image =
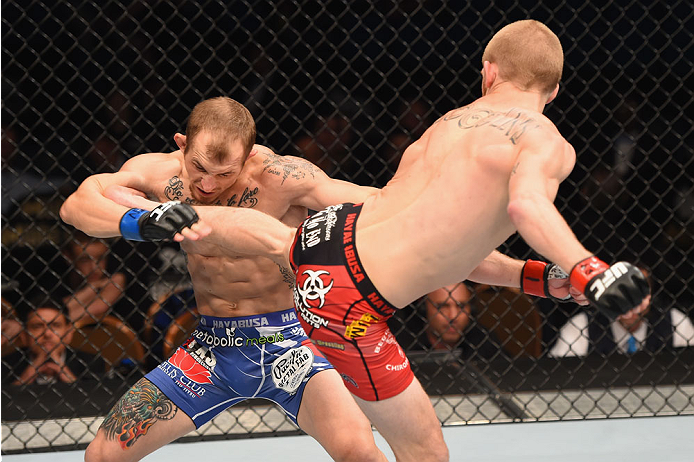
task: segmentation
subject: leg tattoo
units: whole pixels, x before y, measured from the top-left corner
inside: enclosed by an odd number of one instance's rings
[[[145,435],[150,427],[158,420],[169,420],[174,417],[178,409],[176,405],[172,402],[154,385],[143,377],[119,400],[106,417],[101,427],[105,432],[107,440],[118,440],[123,450],[130,448],[141,436]]]

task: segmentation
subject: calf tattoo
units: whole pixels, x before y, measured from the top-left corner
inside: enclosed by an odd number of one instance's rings
[[[142,378],[119,400],[106,417],[101,427],[105,432],[107,440],[118,441],[123,450],[129,449],[141,436],[145,435],[151,426],[158,420],[171,420],[176,414],[178,410],[177,406],[171,401],[154,385],[148,379]]]

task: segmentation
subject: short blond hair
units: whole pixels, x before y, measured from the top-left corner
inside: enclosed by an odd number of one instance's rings
[[[213,150],[213,159],[219,162],[226,160],[229,154],[226,148],[229,141],[241,140],[247,156],[250,152],[256,140],[256,128],[254,120],[247,108],[238,102],[228,97],[216,97],[198,103],[194,108],[189,118],[186,130],[186,150],[192,143],[195,137],[203,130],[212,132],[219,141]]]
[[[510,24],[504,27],[495,34],[486,47],[481,62],[489,61],[498,65],[501,79],[512,82],[523,91],[537,89],[545,93],[552,93],[561,79],[563,64],[563,52],[561,44],[557,36],[546,25],[534,20],[522,20]]]

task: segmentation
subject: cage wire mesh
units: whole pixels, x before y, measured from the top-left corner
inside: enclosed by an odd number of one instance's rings
[[[192,106],[209,97],[227,95],[247,105],[257,122],[258,142],[281,154],[306,157],[334,177],[380,188],[391,178],[403,150],[442,114],[479,97],[481,53],[494,32],[511,21],[532,18],[546,23],[561,39],[566,61],[559,97],[544,112],[577,151],[577,166],[560,188],[556,204],[583,244],[606,261],[629,260],[649,270],[653,289],[648,340],[636,354],[623,354],[604,321],[576,305],[528,298],[513,291],[466,284],[448,288],[399,312],[390,323],[432,401],[443,425],[477,422],[526,421],[691,414],[694,407],[693,353],[678,329],[691,322],[693,301],[694,164],[692,160],[693,12],[689,1],[579,2],[543,2],[341,1],[29,1],[2,0],[2,451],[7,453],[82,447],[92,439],[104,415],[128,387],[169,354],[194,326],[195,303],[185,261],[175,245],[86,238],[59,219],[60,204],[88,175],[116,171],[128,158],[141,153],[174,151],[173,134],[183,131]],[[27,358],[26,343],[34,338],[28,325],[23,334],[6,327],[47,299],[80,309],[80,293],[107,305],[106,318],[79,317],[71,343],[78,377],[73,383],[15,385]],[[298,431],[276,407],[255,401],[231,408],[188,438],[200,439]],[[510,238],[500,250],[518,258],[539,258],[517,237]],[[560,343],[571,326],[589,338],[584,346]],[[117,295],[103,295],[106,285]]]

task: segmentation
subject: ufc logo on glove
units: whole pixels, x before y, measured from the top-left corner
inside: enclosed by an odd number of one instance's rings
[[[154,220],[158,222],[162,215],[173,206],[182,203],[179,201],[171,201],[164,203],[157,207],[150,213],[150,217],[155,219]]]
[[[611,266],[611,267],[604,271],[600,278],[596,279],[590,287],[590,291],[592,292],[595,301],[599,300],[607,288],[613,284],[617,278],[627,273],[628,270],[626,266],[623,262],[618,262]]]

